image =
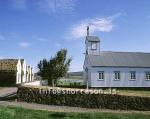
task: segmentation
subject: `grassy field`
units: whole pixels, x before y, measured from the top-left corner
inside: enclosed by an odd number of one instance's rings
[[[54,112],[42,111],[32,110],[16,107],[18,108],[14,107],[6,107],[0,106],[0,119],[150,119],[150,115],[138,114],[129,114],[125,113],[127,114],[110,113],[103,113],[105,112],[101,113],[66,113]]]
[[[150,91],[142,91],[144,90],[139,91],[127,90],[118,90],[118,94],[124,95],[135,96],[149,97],[150,97]]]

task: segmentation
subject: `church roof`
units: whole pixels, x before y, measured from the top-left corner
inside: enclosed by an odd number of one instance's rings
[[[90,42],[92,41],[95,42],[99,42],[100,41],[98,37],[94,36],[86,36],[86,40]]]
[[[100,55],[94,55],[88,54],[91,66],[95,66],[108,67],[137,67],[150,68],[150,53],[134,52],[116,52],[106,51],[102,51],[101,50]]]
[[[25,60],[24,59],[20,59],[21,63],[22,67]]]
[[[0,59],[0,70],[5,70],[10,71],[18,69],[17,68],[18,59]]]

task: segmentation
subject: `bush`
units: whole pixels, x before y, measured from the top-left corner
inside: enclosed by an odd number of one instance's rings
[[[16,75],[15,71],[0,71],[0,86],[11,86],[16,84]]]
[[[36,87],[26,87],[20,86],[22,87],[18,87],[18,93],[17,91],[18,96],[18,100],[32,103],[33,102],[42,104],[57,105],[73,106],[77,107],[92,108],[108,109],[123,110],[140,110],[149,111],[150,109],[150,98],[148,97],[129,96],[126,96],[114,94],[87,94],[86,92],[82,92],[82,94],[79,90],[76,94],[64,94],[63,92],[68,90],[61,90],[61,88],[57,89],[60,92],[56,94],[52,93],[56,89],[49,88],[45,89],[41,87],[40,88]],[[40,90],[44,90],[45,92],[43,93],[42,94]]]

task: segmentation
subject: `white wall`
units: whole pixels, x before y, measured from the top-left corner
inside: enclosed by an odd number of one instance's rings
[[[18,60],[17,67],[17,72],[16,76],[17,74],[16,79],[16,84],[22,83],[21,82],[21,64],[20,60]]]
[[[34,77],[34,75],[32,75],[33,73],[32,69],[31,71],[32,68],[31,67],[26,65],[26,61],[24,59],[23,65],[21,65],[21,61],[19,59],[16,67],[17,67],[16,83],[17,84],[28,82],[33,81]],[[24,74],[22,77],[22,72]]]
[[[26,61],[24,59],[22,70],[23,68],[23,73],[24,73],[23,77],[22,82],[26,82]]]
[[[31,68],[32,67],[28,66],[26,68],[27,73],[26,76],[26,82],[30,82],[31,80]]]
[[[145,71],[150,71],[150,68],[124,68],[102,67],[92,67],[90,71],[91,71],[91,76],[89,73],[89,85],[92,87],[150,87],[150,81],[146,80],[145,77]],[[121,79],[118,81],[114,80],[114,71],[120,71],[121,75]],[[105,72],[104,76],[106,78],[103,80],[97,80],[99,79],[98,75],[98,71],[103,71]],[[130,71],[136,71],[136,79],[134,80],[130,80]]]
[[[39,86],[48,86],[48,81],[46,80],[41,80],[39,81],[27,82],[21,85],[26,85]]]

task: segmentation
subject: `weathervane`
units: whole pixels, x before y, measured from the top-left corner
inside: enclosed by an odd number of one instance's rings
[[[89,24],[87,27],[87,36],[89,36]]]
[[[87,29],[87,36],[89,36],[89,27],[91,26],[95,26],[99,27],[100,26],[98,22],[102,21],[102,19],[97,19],[96,21],[92,23],[93,22],[89,23],[88,22]]]

